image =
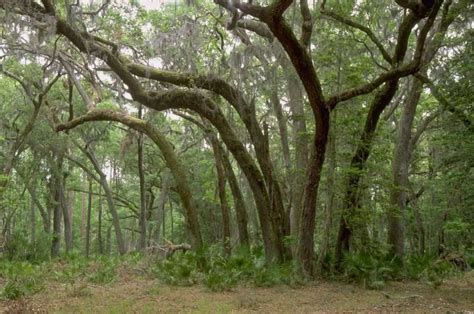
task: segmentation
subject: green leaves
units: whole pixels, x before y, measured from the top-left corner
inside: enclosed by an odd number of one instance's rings
[[[43,279],[40,267],[26,262],[0,262],[0,277],[3,277],[7,280],[3,288],[0,293],[0,296],[7,299],[18,299],[24,296],[38,292],[42,287]]]

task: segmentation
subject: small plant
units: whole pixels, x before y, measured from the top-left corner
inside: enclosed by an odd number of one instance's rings
[[[158,261],[152,269],[152,273],[158,278],[164,282],[171,285],[183,286],[187,286],[192,285],[196,283],[198,274],[197,271],[197,257],[195,253],[191,252],[187,252],[179,255],[177,254],[169,258],[164,260]]]
[[[60,269],[55,271],[54,274],[55,279],[61,282],[63,282],[69,285],[74,285],[76,281],[87,273],[87,269],[89,265],[88,261],[83,257],[79,256],[73,257],[75,256],[67,256],[63,262],[60,266]]]
[[[116,278],[117,274],[116,269],[117,266],[114,260],[110,259],[103,259],[98,261],[97,268],[91,275],[88,276],[89,281],[96,284],[107,284],[113,282]]]
[[[68,295],[71,297],[87,297],[92,296],[92,292],[87,285],[87,283],[83,283],[79,285],[72,285],[69,290]]]
[[[364,287],[371,289],[381,289],[385,284],[386,280],[394,277],[394,273],[397,273],[398,263],[394,260],[390,260],[388,261],[382,257],[373,256],[369,254],[360,253],[358,254],[347,254],[344,261],[345,265],[345,274],[347,277],[363,284]]]
[[[7,279],[5,286],[1,292],[1,297],[9,299],[18,299],[24,296],[36,293],[42,288],[42,281],[41,272],[38,271],[38,267],[29,263],[23,262],[16,262],[12,263],[7,263],[1,266],[5,266],[1,275]]]
[[[50,259],[50,250],[51,236],[43,232],[38,234],[34,242],[30,242],[30,240],[25,232],[16,231],[10,238],[6,245],[4,255],[7,259],[17,261],[28,261],[32,263],[39,263],[47,261]]]

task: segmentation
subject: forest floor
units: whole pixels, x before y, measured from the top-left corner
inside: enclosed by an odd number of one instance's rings
[[[64,284],[49,282],[42,291],[35,295],[14,301],[0,301],[0,313],[155,313],[159,312],[174,313],[178,312],[207,313],[234,313],[261,312],[265,313],[326,312],[407,312],[474,313],[474,270],[461,276],[446,280],[439,288],[435,289],[423,283],[410,281],[388,283],[382,290],[367,290],[360,286],[337,282],[319,281],[298,287],[278,286],[269,288],[239,287],[227,292],[212,292],[202,286],[180,287],[168,286],[156,281],[125,273],[120,274],[116,281],[107,285],[80,284],[73,289]]]

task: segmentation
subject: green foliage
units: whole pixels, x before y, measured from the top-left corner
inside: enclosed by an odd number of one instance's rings
[[[96,105],[96,109],[108,109],[115,110],[119,109],[119,106],[114,102],[110,100],[106,100],[102,101]]]
[[[74,254],[71,254],[65,258],[61,264],[60,268],[54,271],[54,278],[59,281],[66,283],[72,286],[76,282],[78,278],[87,274],[88,264],[89,266],[87,259],[82,256]]]
[[[403,265],[396,258],[388,259],[383,256],[358,253],[359,254],[349,254],[345,256],[344,265],[344,275],[370,289],[379,289],[383,287],[387,280],[401,279],[405,278],[424,282],[436,288],[447,278],[460,272],[454,263],[434,255],[411,255],[406,258]]]
[[[93,283],[98,284],[107,284],[112,282],[116,279],[117,275],[117,260],[112,258],[101,258],[96,261],[92,268],[92,273],[88,276],[88,280]]]
[[[43,280],[41,268],[39,266],[26,262],[4,262],[0,264],[0,277],[5,277],[6,282],[0,294],[3,298],[10,299],[18,299],[24,296],[36,293],[41,289]]]
[[[39,233],[33,242],[30,241],[26,233],[19,231],[15,231],[12,235],[7,243],[5,250],[5,257],[10,260],[19,261],[28,261],[34,263],[38,263],[50,260],[50,252],[51,236],[43,232]]]
[[[158,261],[152,269],[152,273],[158,278],[164,282],[171,285],[184,286],[188,286],[196,283],[198,274],[197,271],[197,266],[198,266],[196,253],[192,252],[187,252],[181,255],[176,254],[169,258],[162,261]]]
[[[357,253],[355,254],[346,254],[344,261],[344,266],[345,276],[358,282],[362,283],[364,287],[371,289],[381,289],[385,284],[386,280],[393,278],[399,268],[398,263],[394,260],[387,260],[378,256],[362,253]]]
[[[414,255],[407,258],[405,266],[405,273],[408,278],[413,279],[420,280],[427,283],[432,286],[436,288],[442,284],[443,280],[459,272],[459,271],[454,264],[444,259],[441,259],[436,256],[431,255],[417,256]]]
[[[296,285],[303,282],[297,273],[296,263],[274,264],[270,264],[266,263],[265,258],[261,249],[250,251],[243,249],[229,257],[225,257],[218,246],[211,246],[206,250],[198,254],[190,252],[172,257],[157,263],[153,270],[154,275],[168,284],[175,285],[191,285],[200,282],[212,291],[217,291],[230,290],[238,284],[243,284],[248,283],[260,287],[267,287],[281,284],[292,285]],[[200,268],[198,266],[201,260],[204,260],[204,267]]]

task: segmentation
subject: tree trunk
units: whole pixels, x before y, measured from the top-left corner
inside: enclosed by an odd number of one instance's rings
[[[52,200],[51,204],[53,207],[53,230],[52,237],[51,256],[56,257],[59,255],[60,251],[61,226],[61,216],[62,212],[60,199],[59,192],[59,184],[57,178],[53,177],[51,184],[52,186],[50,190]]]
[[[415,78],[413,78],[407,99],[404,104],[402,114],[398,126],[397,138],[394,151],[394,155],[392,161],[392,165],[393,183],[390,195],[391,207],[388,211],[387,215],[388,233],[388,243],[390,247],[391,254],[402,259],[404,254],[404,228],[403,217],[406,210],[406,205],[408,201],[408,173],[411,156],[410,143],[412,131],[411,130],[416,112],[416,108],[421,95],[423,86],[422,82]]]
[[[143,166],[144,161],[143,160],[143,133],[140,132],[138,135],[138,172],[139,176],[140,196],[140,203],[139,226],[140,233],[139,244],[139,250],[144,251],[146,247],[146,211],[147,211],[146,207],[145,192],[146,194],[145,185],[145,176]],[[138,118],[141,119],[142,117],[142,109],[143,111],[142,105],[139,105]]]
[[[351,218],[356,215],[359,204],[359,184],[368,158],[378,122],[383,111],[390,103],[394,96],[398,88],[399,79],[395,79],[385,83],[375,95],[367,115],[363,131],[356,151],[351,161],[350,170],[346,183],[346,190],[344,198],[339,230],[336,247],[335,258],[336,269],[340,269],[344,253],[348,251],[351,237],[354,229],[361,229],[356,226],[351,225]],[[392,59],[392,63],[396,65],[402,62],[406,54],[409,39],[413,28],[423,17],[412,12],[404,16],[399,26],[397,42],[394,51]],[[438,5],[435,14],[439,8]]]
[[[98,251],[101,256],[104,252],[102,234],[102,222],[103,210],[102,195],[99,195],[99,202],[98,221],[98,226],[97,230],[98,236],[97,235],[98,247]]]
[[[340,269],[344,253],[349,252],[349,245],[352,234],[352,230],[356,227],[350,224],[351,219],[356,213],[359,206],[359,185],[366,162],[369,156],[373,138],[375,134],[377,124],[381,114],[394,96],[398,86],[398,80],[386,83],[382,89],[375,96],[366,119],[365,125],[356,151],[351,161],[350,170],[346,183],[346,190],[343,202],[343,210],[341,216],[335,254],[335,264],[337,269]]]
[[[242,247],[249,247],[250,243],[249,239],[248,224],[248,220],[247,207],[245,203],[244,198],[237,179],[229,159],[229,157],[226,152],[222,150],[222,159],[225,170],[225,173],[228,179],[232,194],[234,202],[239,238],[239,242]]]
[[[79,147],[86,155],[93,165],[96,172],[99,176],[99,182],[103,189],[106,196],[106,200],[108,205],[109,210],[112,216],[112,220],[114,228],[119,254],[123,255],[126,253],[126,249],[125,244],[123,238],[119,217],[113,199],[112,191],[109,186],[106,175],[102,170],[93,152],[90,148],[86,149],[81,147]]]
[[[292,118],[292,123],[293,133],[292,138],[294,145],[294,167],[292,173],[293,178],[291,184],[291,196],[290,223],[291,235],[296,239],[298,239],[299,235],[305,179],[305,174],[307,169],[309,152],[308,147],[308,135],[304,107],[304,101],[301,84],[295,74],[287,75],[287,80],[289,96],[289,102]],[[296,254],[296,247],[293,253]]]
[[[61,221],[63,213],[65,213],[64,207],[65,207],[64,194],[63,159],[63,152],[55,152],[52,157],[51,162],[51,173],[50,188],[51,206],[54,208],[53,213],[53,237],[51,249],[51,256],[55,257],[59,255],[60,251],[61,229]]]
[[[72,215],[72,210],[71,197],[65,190],[65,184],[66,176],[62,175],[62,185],[60,191],[60,198],[62,205],[63,215],[64,227],[64,231],[65,243],[66,253],[70,253],[73,249],[73,238]]]
[[[35,211],[36,213],[35,207],[35,203],[33,199],[34,198],[31,198],[30,203],[30,213],[31,231],[31,237],[30,241],[33,245],[36,241],[36,216]]]
[[[167,172],[162,177],[162,184],[160,192],[156,203],[157,203],[154,220],[156,224],[156,229],[155,227],[153,239],[158,245],[160,241],[161,231],[161,227],[166,222],[164,221],[165,215],[165,205],[167,200],[170,181],[170,178]]]
[[[85,193],[81,193],[81,217],[80,234],[81,240],[84,241],[85,230],[86,220],[86,195]],[[86,181],[87,180],[84,180],[84,184]],[[84,189],[85,191],[85,188]]]
[[[221,212],[222,220],[222,236],[224,251],[225,256],[230,256],[231,252],[231,242],[230,221],[229,208],[227,200],[226,189],[226,185],[225,172],[222,160],[222,154],[220,146],[217,137],[213,134],[208,134],[209,139],[214,153],[215,165],[217,174],[218,192],[220,203]]]
[[[50,215],[48,214],[48,210],[45,209],[38,198],[36,194],[36,187],[32,187],[28,183],[26,187],[30,195],[32,200],[36,206],[40,213],[41,218],[43,226],[43,229],[46,234],[49,234],[51,230],[51,226]],[[49,205],[48,208],[50,207]]]
[[[327,157],[328,161],[327,166],[327,202],[323,227],[323,232],[319,255],[317,265],[317,270],[321,271],[325,259],[329,250],[330,232],[332,228],[333,220],[333,215],[335,206],[335,195],[336,187],[335,189],[336,171],[336,123],[336,111],[334,111],[331,118],[332,122],[328,140],[328,152]]]
[[[279,83],[277,79],[278,77],[276,71],[273,71],[272,76],[272,88],[271,92],[270,99],[274,113],[278,123],[278,127],[280,138],[281,146],[281,150],[283,157],[284,169],[285,167],[284,177],[287,179],[279,185],[283,186],[285,194],[285,198],[287,201],[286,208],[290,209],[289,204],[290,206],[291,197],[289,189],[290,189],[290,185],[288,179],[290,178],[291,164],[290,151],[289,146],[287,124],[287,120],[283,113],[282,106],[280,102],[280,98],[278,94],[278,85]],[[285,214],[288,216],[287,220],[289,221],[289,212]],[[289,227],[291,228],[291,224]]]
[[[86,225],[86,249],[85,247],[86,253],[86,257],[89,257],[90,253],[90,248],[91,230],[91,226],[92,206],[93,196],[92,183],[92,179],[89,179],[88,192],[88,202],[87,206]]]
[[[313,276],[314,241],[315,221],[317,196],[325,154],[329,131],[330,121],[330,114],[328,108],[321,107],[316,117],[316,132],[314,136],[314,141],[308,169],[308,177],[304,192],[304,198],[300,231],[300,236],[298,250],[298,258],[301,268],[302,273],[307,277]]]

